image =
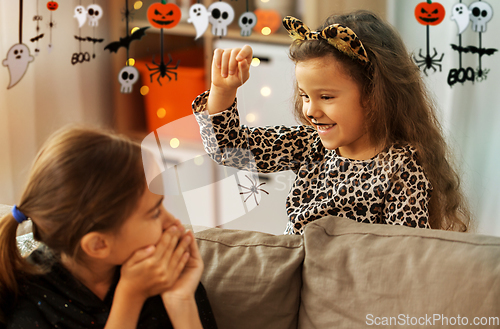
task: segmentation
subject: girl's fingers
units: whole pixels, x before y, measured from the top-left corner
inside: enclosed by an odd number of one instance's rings
[[[156,247],[152,245],[145,248],[141,249],[132,254],[132,256],[128,259],[127,263],[131,264],[129,265],[134,265],[144,260],[152,255],[155,251]]]
[[[231,50],[230,56],[228,69],[228,73],[229,75],[233,75],[237,72],[238,68],[238,62],[236,59],[236,58],[240,51],[240,49],[236,48]]]
[[[178,242],[181,233],[176,225],[172,225],[168,230],[164,232],[158,245],[157,243],[155,256],[157,260],[163,259],[166,256],[170,257]]]
[[[243,62],[241,61],[246,60],[247,64],[251,64],[251,63],[253,56],[253,52],[252,48],[248,45],[245,45],[238,53],[236,57],[236,60],[239,62]]]
[[[221,75],[224,79],[225,78],[228,76],[228,70],[229,62],[231,54],[231,50],[229,49],[225,49],[222,55],[221,66]]]
[[[223,50],[219,49],[215,49],[214,52],[213,61],[212,65],[215,70],[215,68],[219,70],[220,70],[221,66],[221,63]]]

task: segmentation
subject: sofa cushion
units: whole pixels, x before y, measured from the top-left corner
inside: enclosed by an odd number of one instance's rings
[[[207,291],[219,329],[231,328],[246,329],[277,329],[297,329],[298,313],[300,302],[301,278],[301,268],[304,257],[303,240],[301,236],[276,236],[264,233],[212,228],[204,231],[195,233],[205,265],[205,269],[201,280]]]
[[[472,326],[474,322],[499,321],[500,289],[500,238],[473,234],[375,224],[363,224],[344,218],[326,217],[307,225],[304,236],[305,257],[303,269],[303,285],[299,318],[299,328],[357,328],[387,324],[393,327],[406,327],[418,324],[422,327],[446,327],[459,324]]]

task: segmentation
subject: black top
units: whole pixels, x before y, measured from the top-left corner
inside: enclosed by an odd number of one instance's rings
[[[73,277],[59,262],[55,262],[47,274],[32,276],[20,283],[20,295],[7,322],[6,328],[104,328],[109,315],[116,287],[120,277],[120,269],[118,268],[113,282],[104,300],[99,298],[85,286]],[[159,295],[147,299],[140,314],[137,328],[173,328],[161,298]],[[203,328],[212,329],[217,327],[204,287],[200,282],[195,295],[196,302]],[[48,256],[40,250],[36,250],[27,259],[38,264],[47,264]]]

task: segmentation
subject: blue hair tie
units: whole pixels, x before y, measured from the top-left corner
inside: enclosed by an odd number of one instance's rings
[[[20,224],[25,221],[28,220],[28,217],[17,208],[17,205],[14,205],[13,209],[12,207],[12,214],[16,221]]]

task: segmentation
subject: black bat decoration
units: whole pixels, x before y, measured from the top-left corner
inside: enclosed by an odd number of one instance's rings
[[[473,54],[477,53],[481,56],[486,55],[490,56],[494,54],[494,53],[499,50],[492,48],[487,48],[489,49],[483,48],[478,48],[474,46],[461,47],[453,44],[451,44],[451,46],[453,50],[465,53],[471,52]]]
[[[30,39],[31,43],[32,42],[38,41],[38,40],[43,38],[44,36],[44,34],[43,33],[39,35]]]
[[[117,52],[120,47],[124,47],[128,49],[131,42],[135,40],[139,40],[145,35],[145,31],[150,27],[148,26],[149,27],[144,27],[140,28],[134,32],[134,33],[129,36],[122,38],[118,41],[113,42],[109,44],[103,49],[107,49],[111,52]]]
[[[80,41],[87,41],[95,43],[99,42],[99,43],[104,41],[104,39],[99,39],[95,38],[95,39],[91,37],[87,36],[89,37],[80,37],[75,35],[74,38]]]

